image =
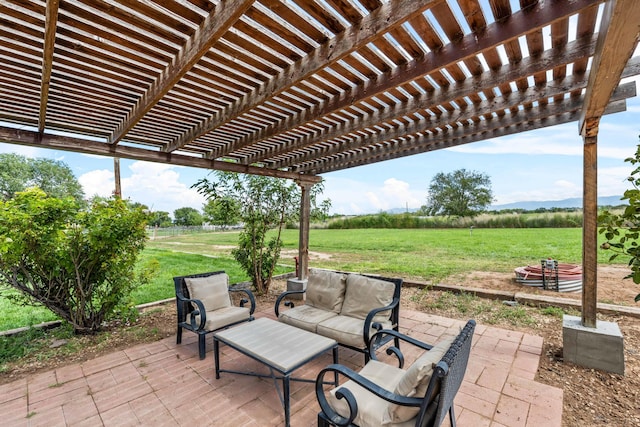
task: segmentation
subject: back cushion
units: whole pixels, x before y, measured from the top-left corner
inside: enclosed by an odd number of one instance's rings
[[[408,397],[423,397],[426,393],[433,371],[433,369],[442,358],[453,342],[456,337],[448,337],[438,342],[431,350],[423,353],[407,370],[396,386],[394,393]],[[418,414],[419,407],[405,407],[391,404],[388,408],[388,420],[395,423],[407,421],[413,418]]]
[[[205,277],[193,278],[184,278],[191,299],[197,299],[201,301],[205,307],[205,311],[213,311],[221,308],[230,307],[231,305],[228,288],[228,274],[217,274]]]
[[[372,309],[387,306],[392,302],[395,288],[395,284],[388,281],[367,277],[355,274],[349,274],[346,281],[347,285],[346,287],[345,300],[340,314],[362,319],[365,319],[367,315]],[[380,322],[389,318],[389,311],[385,311],[377,314],[373,321]]]
[[[311,269],[309,273],[306,295],[307,294],[306,304],[316,308],[334,312],[335,313],[340,313],[344,300],[345,296],[346,278],[346,274],[325,270]]]

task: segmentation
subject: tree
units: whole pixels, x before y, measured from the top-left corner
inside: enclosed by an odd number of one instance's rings
[[[198,226],[202,225],[203,221],[203,217],[195,208],[189,207],[185,207],[174,210],[174,221],[175,225],[182,226]]]
[[[39,187],[47,194],[55,198],[73,197],[77,202],[82,202],[84,195],[82,187],[73,174],[71,170],[65,163],[48,159],[41,158],[31,159],[20,155],[8,154],[0,154],[0,197],[4,200],[11,198],[17,193],[31,187]]]
[[[493,199],[490,179],[488,175],[473,171],[468,171],[463,168],[447,174],[440,172],[434,176],[428,190],[427,205],[422,208],[427,215],[441,215],[466,217],[474,216],[483,211],[490,205]]]
[[[171,227],[172,223],[169,213],[164,211],[151,212],[150,216],[149,225],[156,227]]]
[[[99,330],[103,322],[114,314],[115,310],[123,305],[135,286],[145,281],[144,277],[136,274],[135,269],[138,254],[143,250],[146,239],[146,214],[140,209],[130,209],[125,202],[118,198],[104,199],[95,198],[87,209],[79,209],[78,203],[71,197],[60,199],[47,196],[42,190],[36,188],[14,194],[14,198],[7,201],[0,201],[0,284],[17,289],[21,294],[17,296],[19,302],[29,305],[41,304],[72,324],[76,333],[93,333]]]
[[[267,293],[282,248],[281,232],[288,221],[293,221],[298,219],[301,193],[297,185],[283,179],[252,175],[245,175],[228,172],[214,172],[214,180],[202,179],[192,186],[210,200],[233,199],[240,207],[240,218],[244,225],[244,230],[240,233],[238,247],[232,251],[234,257],[249,276],[257,293]],[[331,202],[327,200],[317,204],[317,195],[322,192],[323,186],[318,184],[312,187],[311,195],[312,217],[317,218],[327,214]],[[275,234],[268,237],[267,232],[275,228]]]
[[[621,214],[614,214],[605,209],[598,217],[598,223],[600,224],[599,233],[604,234],[606,241],[601,245],[601,249],[613,251],[609,260],[611,261],[621,255],[629,258],[628,264],[631,271],[625,278],[631,278],[635,284],[640,284],[640,246],[638,242],[640,235],[640,145],[638,145],[635,156],[624,160],[635,167],[628,178],[633,188],[625,191],[621,200],[629,201]],[[635,302],[640,302],[640,293],[635,298]]]
[[[210,199],[203,207],[205,221],[211,224],[225,227],[237,224],[240,222],[240,203],[236,200],[230,197],[222,197],[215,199]]]

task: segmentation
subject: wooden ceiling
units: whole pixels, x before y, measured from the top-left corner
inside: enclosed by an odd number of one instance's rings
[[[635,83],[618,86],[620,78],[640,74],[640,61],[631,55],[639,39],[638,1],[621,0],[607,4],[592,0],[199,0],[1,0],[0,9],[0,142],[10,143],[198,167],[260,174],[315,182],[320,174],[572,121],[596,127],[601,114],[625,110],[625,98],[635,96]]]

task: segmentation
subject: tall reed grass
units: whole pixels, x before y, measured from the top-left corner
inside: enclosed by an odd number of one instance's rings
[[[393,214],[383,213],[334,219],[328,222],[327,228],[332,229],[386,228],[404,229],[455,228],[576,228],[582,227],[582,212],[546,212],[544,213],[528,213],[484,214],[471,218],[435,216],[421,216],[413,214]]]

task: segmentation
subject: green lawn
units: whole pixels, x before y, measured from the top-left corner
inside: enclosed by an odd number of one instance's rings
[[[310,266],[349,271],[377,273],[416,278],[428,281],[439,281],[455,273],[477,270],[507,272],[520,265],[537,264],[544,258],[550,257],[566,263],[581,263],[581,228],[555,229],[428,229],[375,229],[337,230],[315,229],[310,231],[310,251],[330,255],[322,258],[311,257]],[[174,297],[173,276],[210,271],[226,270],[232,283],[247,280],[247,276],[242,272],[230,253],[232,247],[237,244],[238,232],[220,232],[172,236],[149,241],[140,261],[156,258],[160,267],[157,275],[151,283],[136,290],[132,296],[134,303],[138,304]],[[56,318],[46,310],[17,306],[4,298],[0,298],[0,330],[38,323]],[[286,252],[282,256],[278,273],[293,270],[298,241],[298,230],[285,230],[283,237]],[[598,263],[608,263],[608,253],[600,251]],[[623,258],[618,263],[627,263]]]

